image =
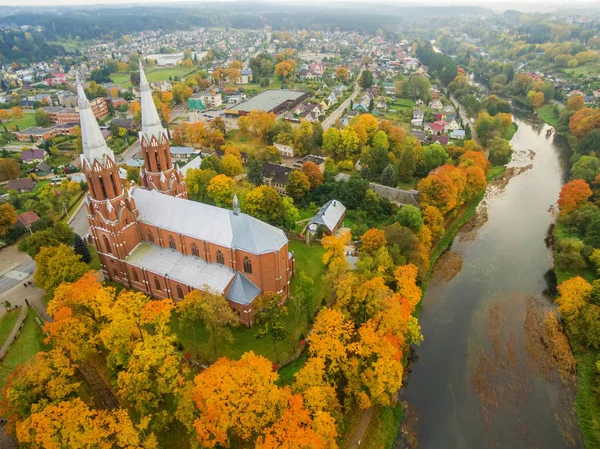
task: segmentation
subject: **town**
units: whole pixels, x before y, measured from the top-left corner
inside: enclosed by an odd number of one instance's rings
[[[38,15],[12,5],[0,19],[0,304],[0,447],[257,448],[310,448],[525,447],[524,422],[540,447],[596,447],[600,442],[600,306],[598,302],[600,159],[600,12],[491,10],[485,7],[431,7],[385,6],[344,11],[329,3],[312,10],[307,6],[262,5],[255,12],[234,1],[229,7],[218,5],[37,8]],[[569,411],[561,419],[554,397]],[[522,406],[529,396],[536,409]]]

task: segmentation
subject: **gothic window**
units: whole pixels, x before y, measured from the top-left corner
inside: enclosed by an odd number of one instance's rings
[[[154,279],[155,283],[155,286],[157,290],[161,290],[161,285],[159,280],[155,275]]]
[[[102,200],[103,199],[109,198],[108,197],[106,189],[103,178],[100,175],[99,180],[99,181],[103,195],[103,196]]]
[[[196,244],[194,242],[191,246],[191,250],[192,254],[193,255],[197,257],[201,257],[199,255],[199,250]]]
[[[169,247],[172,249],[176,249],[176,244],[174,238],[171,236],[169,236]]]
[[[138,275],[136,270],[132,270],[133,277],[134,281],[139,282],[139,280]]]
[[[113,269],[113,275],[116,277],[118,277],[118,271],[115,269]]]
[[[154,243],[154,237],[152,231],[148,230],[148,241],[152,243]]]
[[[183,292],[180,286],[178,284],[177,286],[177,292],[178,298],[179,298],[183,299],[184,295],[183,296]]]
[[[103,240],[106,252],[112,254],[112,249],[109,240],[106,235],[103,235]]]
[[[216,253],[216,259],[217,263],[222,264],[224,264],[224,257],[223,253],[219,250]]]
[[[245,257],[243,261],[243,265],[244,271],[245,273],[252,274],[252,265],[250,259],[247,257]]]

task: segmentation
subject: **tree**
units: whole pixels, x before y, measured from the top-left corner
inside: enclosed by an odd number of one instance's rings
[[[37,125],[41,127],[43,127],[47,126],[50,122],[48,116],[48,115],[44,110],[40,108],[39,110],[38,108],[35,114],[35,120]]]
[[[71,245],[73,240],[73,232],[69,225],[64,222],[59,222],[50,228],[45,230],[36,232],[31,235],[26,237],[19,242],[19,250],[28,254],[33,258],[37,255],[42,247],[59,246],[60,244]]]
[[[250,352],[244,354],[238,362],[222,358],[195,377],[192,395],[199,414],[193,425],[196,431],[198,443],[204,447],[211,448],[218,446],[228,447],[232,436],[245,440],[260,433],[280,416],[286,406],[289,395],[288,390],[279,389],[275,383],[278,374],[273,371],[271,361]]]
[[[255,308],[257,311],[254,318],[258,326],[257,338],[267,338],[271,340],[273,344],[276,360],[279,361],[279,352],[277,343],[284,340],[288,334],[288,330],[283,320],[287,313],[287,308],[281,305],[281,295],[267,292],[257,301]]]
[[[287,59],[279,63],[275,66],[275,75],[279,76],[284,82],[288,82],[292,80],[295,75],[295,71],[297,66],[295,60],[291,59]]]
[[[175,83],[172,88],[173,99],[175,103],[179,104],[187,100],[193,93],[193,89],[188,86],[184,83]]]
[[[537,109],[543,106],[545,99],[543,92],[536,92],[531,101],[532,107],[536,109]]]
[[[371,228],[361,236],[361,244],[362,242],[361,251],[368,253],[373,253],[386,246],[387,240],[383,231],[375,228]]]
[[[572,166],[570,172],[570,180],[582,179],[588,183],[592,183],[600,171],[600,160],[595,156],[590,156],[582,155]]]
[[[1,109],[0,112],[0,123],[4,121],[8,121],[10,118],[10,113],[9,111],[5,109]]]
[[[464,193],[465,201],[469,201],[480,195],[484,193],[487,187],[487,180],[486,175],[483,169],[478,166],[470,166],[465,169],[466,179],[466,185]]]
[[[396,216],[396,221],[401,225],[406,227],[410,229],[416,233],[420,230],[424,223],[423,216],[422,218],[421,212],[418,208],[412,205],[403,205]]]
[[[368,70],[364,70],[358,82],[361,88],[365,89],[369,88],[374,85],[373,84],[373,76],[372,72]]]
[[[434,206],[429,205],[424,207],[422,214],[423,216],[424,223],[430,230],[432,234],[437,237],[441,237],[445,231],[444,226],[444,218],[442,213]]]
[[[195,201],[206,202],[208,198],[208,187],[211,179],[217,176],[217,172],[209,169],[204,170],[191,168],[186,172],[186,188],[189,198]]]
[[[37,285],[47,291],[51,291],[64,282],[74,282],[86,273],[89,270],[88,265],[81,261],[79,256],[68,246],[62,244],[55,247],[43,247],[35,258],[36,266],[36,270],[34,274],[34,279]]]
[[[512,148],[509,141],[501,137],[497,136],[488,141],[489,159],[492,164],[497,165],[503,165],[509,162],[512,152]]]
[[[387,164],[389,165],[384,169],[382,174],[381,179],[382,184],[391,187],[396,187],[397,183],[396,178],[393,167],[391,164]]]
[[[76,255],[80,256],[81,261],[87,264],[91,263],[91,256],[88,248],[86,244],[82,238],[78,234],[74,233],[73,240],[73,250]]]
[[[443,146],[438,143],[427,145],[424,149],[423,154],[422,169],[419,171],[424,175],[428,174],[432,170],[442,165],[447,161],[449,157],[446,151]]]
[[[35,413],[23,422],[17,424],[17,437],[20,443],[28,443],[36,447],[47,449],[55,449],[59,447],[90,447],[140,449],[144,447],[156,447],[155,437],[151,433],[147,438],[148,443],[153,442],[151,446],[142,445],[142,440],[138,431],[126,411],[122,409],[112,410],[93,410],[78,397],[68,401],[61,402],[56,405],[50,405]]]
[[[586,135],[593,130],[600,128],[600,109],[584,108],[575,112],[569,120],[569,128],[571,133],[579,139],[583,138]]]
[[[213,203],[219,207],[224,207],[229,208],[232,204],[234,193],[234,185],[235,183],[233,179],[223,174],[220,174],[213,177],[210,181],[207,188],[207,193],[208,197]]]
[[[344,159],[344,154],[340,157],[338,148],[339,149],[341,141],[341,137],[340,132],[337,128],[331,127],[324,131],[322,149],[325,155],[332,157],[335,160],[339,160]]]
[[[221,159],[221,164],[223,171],[227,176],[234,177],[242,173],[243,169],[241,160],[237,157],[232,154],[227,154]]]
[[[206,292],[201,292],[196,290],[186,295],[183,301],[177,305],[182,314],[194,317],[202,321],[208,333],[208,342],[211,349],[212,360],[216,360],[218,356],[220,348],[224,342],[233,343],[233,335],[231,332],[230,327],[239,325],[239,321],[238,317],[228,303],[224,296],[216,293]]]
[[[583,96],[579,95],[574,95],[567,101],[566,108],[567,110],[576,111],[583,109],[585,106],[584,100]]]
[[[24,116],[23,110],[20,107],[16,106],[11,108],[11,116],[14,120],[15,119],[23,118]]]
[[[301,168],[302,172],[306,175],[308,179],[310,184],[310,188],[313,189],[317,188],[322,183],[324,178],[322,173],[319,168],[314,162],[308,161],[303,164]]]
[[[347,68],[343,66],[341,66],[337,68],[335,72],[335,76],[337,80],[343,82],[347,81],[349,76],[349,72]]]
[[[19,177],[20,170],[19,168],[19,164],[16,159],[10,158],[2,158],[0,161],[0,181],[7,181],[11,179],[15,179]]]
[[[251,190],[246,196],[244,203],[244,211],[250,215],[267,222],[278,225],[283,223],[283,207],[282,198],[274,188],[262,185]]]
[[[305,199],[307,194],[310,190],[311,186],[310,181],[306,174],[302,171],[292,170],[288,178],[288,182],[286,186],[286,193],[297,202],[301,202]]]
[[[455,208],[457,201],[458,189],[449,177],[435,174],[431,174],[419,182],[418,187],[419,192],[420,192],[421,204],[425,207],[430,205],[435,207],[444,215]]]
[[[262,163],[256,158],[251,158],[248,163],[248,170],[247,177],[250,182],[256,186],[262,185],[263,181],[263,172]]]
[[[11,204],[7,203],[2,203],[0,206],[0,237],[6,235],[12,228],[17,221],[17,218],[15,210]]]
[[[340,134],[340,145],[338,146],[340,155],[344,155],[338,159],[352,158],[356,158],[359,154],[360,142],[358,135],[356,131],[353,127],[345,127]]]
[[[577,179],[564,185],[563,186],[560,193],[558,203],[561,215],[565,215],[569,214],[587,203],[588,198],[592,196],[592,191],[587,183],[581,179]]]

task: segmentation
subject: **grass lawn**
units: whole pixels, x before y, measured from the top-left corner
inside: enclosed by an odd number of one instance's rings
[[[552,104],[547,104],[540,108],[536,110],[540,118],[545,122],[554,127],[556,127],[558,123],[558,118],[554,116],[554,111],[553,113],[554,108]]]
[[[399,98],[401,99],[397,99],[390,104],[389,106],[394,109],[399,108],[412,108],[415,106],[415,102],[413,100],[409,99]]]
[[[563,69],[564,73],[573,76],[577,76],[582,75],[585,77],[592,75],[596,76],[600,70],[600,62],[591,62],[580,66],[572,68]]]
[[[516,123],[513,122],[509,130],[506,140],[508,140],[510,141],[516,132],[518,128],[516,124]]]
[[[145,67],[145,72],[148,82],[157,81],[162,81],[177,77],[182,78],[188,74],[194,72],[194,68],[175,67],[155,68]],[[114,83],[126,88],[131,86],[130,79],[130,73],[116,72],[110,75],[110,76]]]
[[[30,309],[21,332],[9,350],[5,358],[0,363],[0,389],[4,387],[7,377],[20,365],[24,363],[34,356],[38,352],[47,350],[48,346],[43,343],[43,332],[34,320],[36,313]]]
[[[35,115],[34,113],[25,113],[23,118],[2,122],[2,125],[6,127],[9,131],[15,131],[17,125],[21,131],[29,127],[36,126]]]
[[[94,270],[96,271],[101,269],[101,264],[99,258],[98,253],[94,245],[87,245],[88,248],[90,253],[91,259],[90,264],[89,262],[90,269]]]
[[[314,208],[306,207],[308,208],[303,208],[299,209],[299,213],[300,219],[298,220],[303,220],[310,219],[318,212],[319,208]]]
[[[575,406],[578,422],[584,439],[585,447],[590,448],[596,448],[600,447],[600,426],[597,425],[600,421],[600,396],[598,392],[600,385],[595,365],[595,361],[600,360],[600,351],[591,350],[583,353],[574,347],[574,354],[577,360],[578,384],[578,389]]]
[[[17,320],[20,313],[20,307],[12,310],[5,315],[0,319],[0,348],[4,344],[8,336],[12,330]]]
[[[295,252],[296,260],[296,273],[305,272],[315,281],[314,290],[314,306],[320,305],[323,298],[329,298],[328,287],[322,278],[326,268],[322,262],[323,248],[315,243],[308,248],[303,242],[291,240],[289,244],[289,249]],[[244,326],[239,326],[232,329],[234,343],[222,345],[219,356],[223,355],[233,359],[238,359],[246,352],[251,351],[264,356],[273,361],[277,359],[273,344],[270,339],[256,339],[257,329],[253,328],[249,329]],[[208,357],[208,335],[203,326],[199,325],[193,330],[191,326],[182,324],[175,314],[172,320],[172,329],[184,347],[184,352],[188,352],[194,357],[198,357],[203,360]],[[299,326],[295,330],[293,313],[289,313],[283,322],[289,331],[288,337],[283,341],[278,343],[279,361],[287,360],[299,346],[300,335],[307,332],[306,320],[301,319]],[[294,293],[297,278],[293,278],[291,282],[291,292]],[[194,341],[194,331],[197,344],[197,351]]]
[[[392,449],[398,433],[399,427],[403,417],[403,412],[402,403],[399,401],[395,407],[375,407],[368,427],[361,444],[361,448],[372,449]]]
[[[487,176],[487,180],[490,181],[494,179],[506,171],[506,167],[503,165],[499,166],[491,166],[488,172]]]
[[[294,376],[304,365],[308,359],[308,351],[305,350],[299,358],[293,362],[285,366],[278,370],[279,378],[277,382],[278,386],[291,386],[294,381]]]
[[[239,147],[241,151],[243,146],[255,148],[261,148],[267,146],[261,138],[252,135],[248,135],[241,133],[239,129],[232,129],[227,132],[226,138],[226,142],[231,143]]]

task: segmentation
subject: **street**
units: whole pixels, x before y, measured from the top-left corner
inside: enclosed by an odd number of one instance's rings
[[[350,96],[334,111],[323,121],[323,129],[325,130],[329,128],[334,125],[337,120],[342,116],[344,112],[348,107],[351,101],[353,101],[357,97],[360,90],[358,83],[363,70],[362,68],[354,85],[354,90]]]
[[[22,284],[35,270],[35,262],[28,255],[26,261],[9,271],[0,276],[0,292],[4,292],[8,290],[14,286],[18,284],[22,286]],[[0,251],[0,257],[2,254]]]

